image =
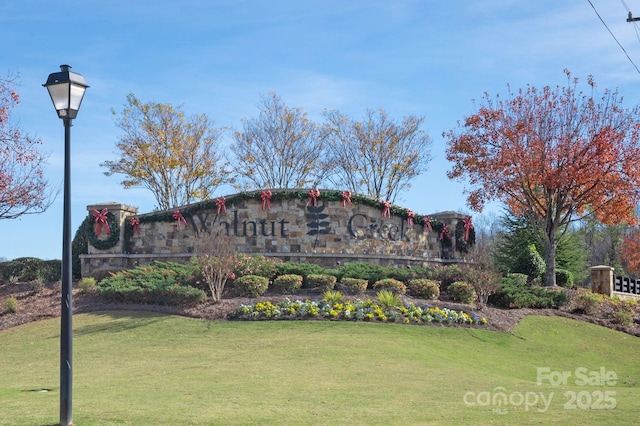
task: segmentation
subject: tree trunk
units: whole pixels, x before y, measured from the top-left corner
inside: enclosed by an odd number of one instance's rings
[[[544,285],[547,286],[552,287],[556,286],[556,269],[555,265],[556,257],[556,230],[552,228],[551,229],[547,228],[546,238],[547,236],[545,255],[545,262],[546,268],[545,272]]]

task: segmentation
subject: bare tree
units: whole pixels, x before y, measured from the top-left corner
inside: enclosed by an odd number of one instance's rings
[[[393,202],[398,194],[410,187],[411,180],[425,171],[431,158],[429,149],[431,144],[430,138],[421,128],[424,119],[411,115],[406,117],[399,123],[389,117],[384,110],[368,110],[362,121],[352,120],[336,111],[327,111],[323,134],[326,141],[333,173],[327,178],[337,186],[378,199],[383,199]]]
[[[235,253],[235,248],[232,238],[221,231],[216,232],[198,234],[196,241],[196,246],[197,256],[196,261],[202,275],[209,288],[213,303],[218,302],[221,298],[227,281],[235,278],[233,274],[236,260]]]
[[[327,168],[324,158],[324,150],[317,126],[307,118],[307,114],[300,108],[288,108],[275,93],[261,97],[260,113],[257,118],[243,119],[242,130],[235,132],[231,150],[234,158],[230,162],[234,172],[242,178],[245,182],[236,182],[236,186],[243,189],[272,188],[299,188],[318,185],[323,179]]]

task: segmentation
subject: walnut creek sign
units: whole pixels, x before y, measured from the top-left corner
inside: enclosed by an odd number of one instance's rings
[[[290,220],[283,218],[270,219],[262,218],[253,218],[239,219],[239,209],[234,209],[226,211],[226,216],[219,215],[212,211],[197,212],[188,216],[186,220],[194,233],[210,233],[215,226],[223,228],[226,236],[245,237],[266,237],[289,238],[292,224]],[[350,236],[356,238],[366,238],[412,242],[407,220],[399,217],[383,218],[375,218],[363,213],[356,213],[348,216],[346,224],[346,232]],[[307,235],[317,237],[334,233],[330,215],[324,212],[326,205],[314,207],[309,206],[305,215]],[[212,226],[207,225],[212,218],[214,220]]]
[[[89,213],[84,223],[88,236],[88,252],[83,261],[83,273],[93,270],[126,267],[159,259],[176,260],[188,259],[196,251],[197,235],[214,234],[220,231],[229,236],[237,251],[249,254],[263,254],[289,260],[330,264],[340,261],[367,261],[391,264],[452,262],[472,244],[475,237],[469,217],[453,212],[436,213],[431,216],[416,215],[410,210],[362,196],[354,196],[352,202],[338,191],[315,191],[313,198],[310,191],[280,190],[238,194],[180,207],[174,210],[138,214],[137,208],[114,202],[87,206]]]

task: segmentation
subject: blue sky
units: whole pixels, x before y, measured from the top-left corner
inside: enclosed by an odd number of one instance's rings
[[[400,195],[397,204],[423,214],[449,210],[468,212],[462,184],[446,178],[445,140],[440,135],[475,110],[472,100],[481,98],[484,92],[505,94],[507,84],[516,87],[566,84],[565,67],[584,82],[592,74],[601,90],[618,88],[628,106],[636,105],[640,96],[640,74],[596,14],[596,10],[636,65],[640,65],[640,39],[636,25],[626,22],[628,7],[640,17],[640,0],[613,1],[599,0],[568,1],[466,0],[441,1],[397,0],[319,0],[293,1],[223,0],[47,1],[24,0],[0,2],[0,76],[10,71],[19,72],[21,104],[12,115],[23,130],[40,138],[50,156],[47,177],[53,184],[62,186],[64,129],[42,84],[65,63],[84,76],[90,86],[72,130],[72,227],[74,232],[87,214],[86,205],[113,200],[138,207],[141,213],[152,211],[156,203],[151,193],[142,189],[123,190],[118,176],[105,177],[99,163],[115,157],[115,144],[120,134],[110,110],[121,111],[129,92],[142,100],[181,105],[187,113],[206,113],[221,126],[239,127],[241,118],[256,116],[260,95],[275,91],[288,106],[304,108],[312,119],[320,121],[323,109],[337,109],[353,118],[361,118],[367,108],[383,108],[398,121],[408,113],[426,117],[424,128],[433,140],[432,160],[426,173],[414,181],[412,189]],[[62,198],[61,194],[47,213],[0,221],[0,258],[34,256],[46,259],[61,258]],[[233,194],[232,188],[220,188],[216,195]],[[491,205],[488,212],[500,212],[500,205]]]

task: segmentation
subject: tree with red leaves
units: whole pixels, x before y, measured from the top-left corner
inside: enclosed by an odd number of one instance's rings
[[[0,77],[0,219],[13,219],[25,214],[41,213],[47,209],[53,200],[48,183],[43,176],[43,170],[47,157],[39,150],[40,140],[24,134],[11,119],[11,110],[21,102],[15,87],[17,76],[10,74],[5,77]]]
[[[628,109],[623,107],[623,98],[615,91],[606,90],[599,97],[593,79],[589,76],[590,96],[577,91],[578,79],[572,79],[570,72],[565,70],[568,80],[568,86],[546,87],[540,90],[530,86],[515,93],[509,88],[507,98],[493,97],[485,93],[478,111],[466,118],[459,132],[453,130],[443,134],[448,140],[447,157],[454,165],[447,175],[453,179],[466,180],[470,187],[467,191],[469,206],[479,212],[489,200],[501,201],[514,212],[527,218],[534,229],[541,230],[545,238],[545,285],[555,286],[555,262],[557,245],[570,223],[592,214],[604,224],[635,223],[634,209],[640,198],[640,110],[638,106]]]
[[[622,243],[620,251],[621,251],[621,258],[627,271],[634,274],[640,274],[640,228],[634,227],[625,236]]]

